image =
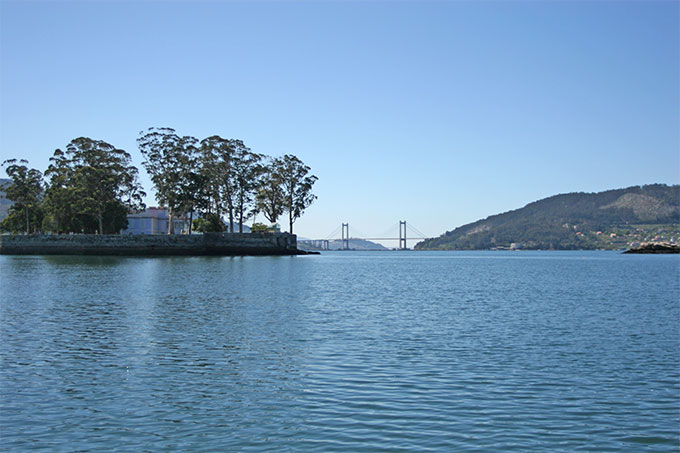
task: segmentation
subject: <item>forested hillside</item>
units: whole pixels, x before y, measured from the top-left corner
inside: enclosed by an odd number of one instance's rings
[[[522,208],[493,216],[459,227],[436,238],[426,240],[416,245],[416,249],[458,250],[512,248],[535,249],[590,249],[627,247],[637,242],[654,241],[676,242],[680,240],[680,187],[655,184],[595,193],[572,193],[558,195],[531,203]]]

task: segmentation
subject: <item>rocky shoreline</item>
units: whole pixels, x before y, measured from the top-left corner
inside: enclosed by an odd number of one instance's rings
[[[680,246],[672,244],[658,243],[648,243],[635,248],[629,249],[623,253],[630,254],[676,254],[680,253]]]

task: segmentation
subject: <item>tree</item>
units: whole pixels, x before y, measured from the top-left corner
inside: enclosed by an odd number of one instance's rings
[[[192,213],[194,208],[200,203],[203,181],[198,172],[199,164],[197,141],[194,137],[186,136],[182,137],[176,134],[174,129],[168,128],[149,128],[146,133],[142,131],[138,140],[139,149],[145,159],[143,164],[156,190],[156,200],[169,208],[169,224],[168,233],[173,235],[174,229],[173,217],[178,213]]]
[[[213,213],[219,214],[220,208],[219,169],[220,159],[212,143],[214,136],[201,140],[198,149],[198,153],[199,171],[203,180],[203,193],[198,208],[207,215]]]
[[[6,231],[15,234],[26,233],[26,219],[24,207],[16,202],[9,208],[7,217],[0,222],[0,231]],[[44,216],[44,210],[42,204],[38,203],[30,206],[29,217],[30,232],[35,232],[40,231],[42,228]]]
[[[191,234],[192,228],[193,214],[196,209],[206,205],[205,186],[207,181],[205,176],[201,170],[201,164],[197,146],[198,141],[195,137],[185,136],[180,138],[184,150],[178,155],[180,172],[179,197],[178,211],[189,216],[189,234]]]
[[[50,182],[46,191],[45,207],[46,211],[46,216],[44,220],[44,228],[48,230],[60,233],[73,232],[81,232],[85,229],[82,225],[82,218],[78,214],[74,200],[76,199],[75,186],[72,175],[73,171],[63,151],[57,149],[50,161],[50,165],[45,173],[45,175],[50,177]]]
[[[25,217],[25,230],[26,234],[30,234],[30,216],[29,211],[37,207],[40,202],[44,190],[42,173],[35,169],[31,169],[27,168],[28,160],[9,159],[4,161],[2,165],[7,167],[5,170],[12,182],[10,186],[6,188],[6,198],[11,201],[14,201],[19,207],[23,208]]]
[[[239,221],[239,233],[243,233],[243,222],[255,214],[256,210],[254,202],[255,194],[259,185],[259,178],[262,172],[262,167],[260,164],[263,156],[252,152],[239,140],[231,140],[231,145],[234,153],[233,154],[231,164],[231,175],[233,183],[233,192],[230,198],[230,202]],[[230,230],[233,232],[233,223]]]
[[[66,147],[66,151],[56,150],[46,174],[51,176],[51,183],[48,192],[48,206],[52,219],[60,231],[69,231],[98,232],[99,234],[119,232],[127,223],[126,215],[131,211],[143,209],[142,198],[145,194],[137,180],[138,170],[131,163],[131,156],[125,151],[103,141],[81,137],[71,141]]]
[[[251,231],[253,233],[267,233],[272,232],[271,228],[264,224],[256,222],[252,224]]]
[[[312,175],[307,175],[310,169],[294,156],[288,154],[282,158],[272,160],[266,165],[262,165],[263,155],[254,153],[240,140],[223,138],[216,135],[205,138],[198,143],[194,137],[180,137],[171,128],[151,128],[146,132],[141,132],[138,140],[139,148],[145,158],[143,163],[156,189],[156,200],[169,207],[171,220],[175,213],[193,213],[196,209],[204,215],[229,213],[229,231],[234,232],[235,218],[239,224],[239,232],[243,232],[243,223],[257,212],[262,212],[269,221],[274,223],[283,212],[288,212],[291,233],[293,223],[316,198],[310,191],[317,178]],[[171,234],[172,221],[168,230]]]
[[[292,235],[293,231],[293,224],[296,219],[300,217],[306,208],[310,206],[317,197],[311,191],[313,185],[318,178],[313,175],[308,175],[310,167],[304,165],[302,161],[295,156],[291,155],[284,155],[281,159],[281,165],[279,173],[281,188],[285,196],[284,207],[289,216],[289,230]]]
[[[270,159],[268,163],[263,166],[263,171],[259,186],[256,195],[256,203],[258,212],[262,212],[267,220],[274,225],[278,218],[283,214],[284,210],[285,194],[281,186],[282,171],[284,164],[283,159],[277,158],[275,159]]]
[[[225,230],[225,226],[220,216],[216,214],[212,213],[207,215],[203,218],[198,218],[193,220],[194,230],[205,233],[208,232],[222,232]]]
[[[200,171],[204,179],[204,198],[203,208],[208,215],[214,211],[218,216],[225,212],[229,214],[229,230],[233,233],[234,215],[234,181],[232,167],[232,158],[234,153],[231,141],[216,135],[200,140]]]

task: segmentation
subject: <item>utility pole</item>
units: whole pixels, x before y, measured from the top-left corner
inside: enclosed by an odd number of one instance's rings
[[[407,250],[406,235],[406,221],[399,221],[399,248],[403,250]],[[403,225],[403,230],[402,228]]]
[[[342,250],[348,250],[349,248],[349,223],[342,223]]]

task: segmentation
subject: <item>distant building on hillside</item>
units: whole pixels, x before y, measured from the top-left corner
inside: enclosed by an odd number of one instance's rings
[[[168,234],[169,216],[167,208],[151,207],[142,212],[134,214],[127,215],[128,224],[127,228],[121,231],[122,234]],[[184,230],[188,230],[188,222],[186,218],[181,217],[173,219],[175,234],[181,234]]]
[[[15,203],[5,198],[5,188],[12,184],[10,179],[0,179],[0,221],[4,220],[8,215],[9,208]]]

